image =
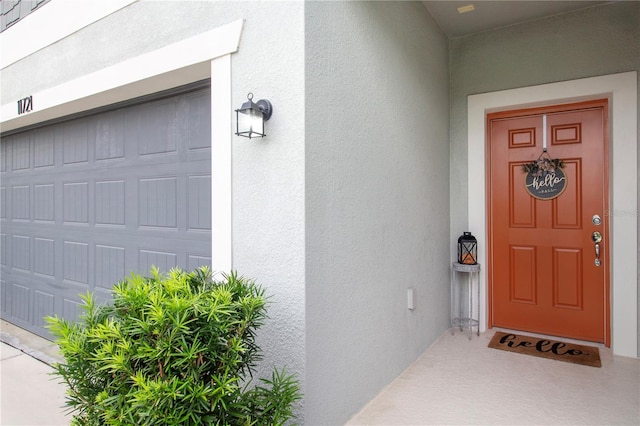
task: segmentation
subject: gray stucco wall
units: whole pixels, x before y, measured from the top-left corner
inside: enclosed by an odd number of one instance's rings
[[[605,5],[456,39],[450,40],[451,100],[451,173],[450,177],[451,197],[451,242],[467,226],[467,215],[467,95],[475,94],[635,70],[640,70],[640,2],[628,2],[622,1]]]
[[[305,7],[306,37],[306,301],[306,419],[308,424],[343,424],[409,365],[448,327],[449,297],[449,252],[447,246],[449,227],[449,198],[448,97],[447,40],[420,2],[310,2]],[[416,289],[416,310],[407,309],[407,290],[410,286]]]
[[[246,100],[247,92],[254,92],[256,99],[269,98],[274,106],[273,116],[266,126],[268,137],[261,141],[233,138],[233,219],[234,269],[264,286],[271,297],[268,311],[270,318],[259,334],[259,343],[264,352],[263,373],[275,365],[279,367],[286,365],[289,372],[296,373],[304,386],[304,126],[304,20],[302,2],[152,2],[142,1],[133,4],[2,70],[2,104],[32,93],[51,87],[186,38],[241,19],[245,20],[239,51],[232,55],[232,100],[228,116]]]

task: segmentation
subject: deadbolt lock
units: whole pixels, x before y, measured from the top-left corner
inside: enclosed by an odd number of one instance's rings
[[[592,218],[592,223],[595,225],[600,225],[602,222],[600,216],[596,214]]]

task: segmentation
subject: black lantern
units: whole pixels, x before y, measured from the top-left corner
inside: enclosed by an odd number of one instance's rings
[[[273,109],[269,100],[260,100],[256,103],[252,102],[253,94],[249,93],[247,96],[247,102],[243,103],[241,108],[235,110],[236,114],[236,120],[237,128],[236,135],[249,138],[262,137],[266,135],[264,131],[264,122],[269,120]]]
[[[477,241],[475,237],[469,232],[463,232],[463,235],[458,238],[458,263],[462,264],[466,264],[473,265],[477,264]]]

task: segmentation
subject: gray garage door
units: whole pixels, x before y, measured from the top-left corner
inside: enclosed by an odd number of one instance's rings
[[[132,271],[146,274],[153,264],[164,271],[176,266],[191,269],[211,261],[210,90],[201,88],[164,98],[107,110],[100,113],[4,136],[1,141],[1,212],[1,302],[2,318],[43,336],[48,336],[43,316],[55,314],[70,319],[78,317],[79,293],[93,292],[102,300],[108,299],[110,287]]]

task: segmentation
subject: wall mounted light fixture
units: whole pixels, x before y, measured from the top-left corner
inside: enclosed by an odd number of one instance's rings
[[[252,102],[253,96],[252,92],[247,94],[247,102],[243,103],[241,107],[235,110],[236,114],[236,135],[250,138],[263,137],[266,135],[264,131],[264,122],[269,120],[272,114],[273,108],[271,102],[264,99],[260,100],[256,103]]]

